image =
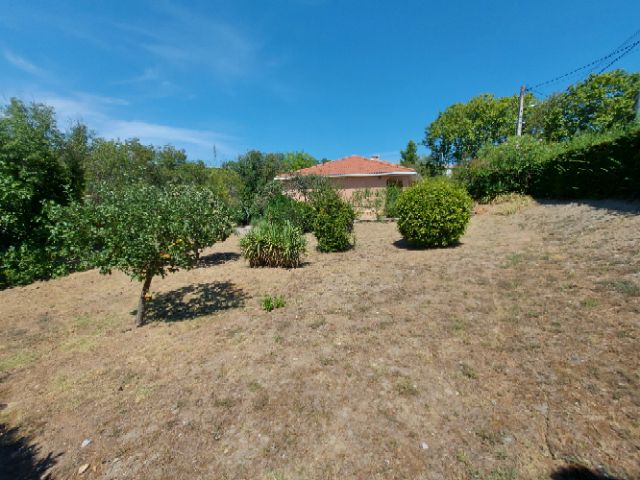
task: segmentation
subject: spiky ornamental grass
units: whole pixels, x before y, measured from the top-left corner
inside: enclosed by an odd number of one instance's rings
[[[301,256],[306,252],[306,241],[300,228],[293,225],[288,221],[273,223],[262,222],[253,227],[240,241],[240,247],[243,255],[249,262],[250,267],[271,267],[294,268],[301,266]]]

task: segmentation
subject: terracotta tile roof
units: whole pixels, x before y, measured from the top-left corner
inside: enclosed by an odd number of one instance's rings
[[[294,175],[350,176],[365,175],[380,175],[391,174],[410,175],[418,173],[413,169],[374,158],[367,158],[356,155],[346,157],[310,167],[301,169],[290,173],[277,175],[279,178],[288,177]]]

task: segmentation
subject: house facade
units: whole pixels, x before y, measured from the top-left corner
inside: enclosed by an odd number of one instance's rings
[[[330,182],[338,189],[345,200],[350,200],[366,191],[374,193],[384,191],[388,185],[396,185],[400,187],[408,187],[418,180],[418,173],[413,169],[381,160],[377,157],[367,158],[356,155],[346,157],[288,173],[280,174],[274,179],[282,182],[285,191],[290,190],[292,181],[296,176],[319,175],[329,178]]]
[[[298,176],[319,175],[328,178],[332,185],[338,190],[342,197],[354,207],[360,218],[365,219],[379,218],[383,214],[386,198],[386,191],[388,186],[408,187],[418,180],[418,173],[413,169],[381,160],[377,157],[367,158],[354,155],[288,173],[278,175],[275,180],[283,182],[283,190],[296,198],[298,193],[293,188],[293,180]]]

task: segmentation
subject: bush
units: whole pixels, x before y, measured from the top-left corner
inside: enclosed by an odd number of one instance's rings
[[[306,250],[306,241],[301,230],[288,221],[280,223],[269,223],[263,221],[254,226],[240,241],[240,247],[243,255],[249,262],[250,267],[273,267],[294,268],[301,265],[301,256]]]
[[[401,187],[397,185],[389,185],[386,187],[385,198],[385,207],[384,212],[386,217],[394,218],[397,217],[397,210],[396,206],[398,197],[402,191]]]
[[[398,228],[403,237],[412,245],[423,247],[442,247],[450,245],[458,240],[463,234],[470,219],[471,213],[472,201],[465,189],[447,179],[438,178],[425,180],[403,191],[398,198],[396,205],[398,216]]]
[[[499,195],[507,193],[519,193],[545,197],[566,198],[595,198],[610,197],[639,198],[640,191],[640,129],[613,130],[603,133],[584,133],[561,143],[545,143],[527,136],[510,138],[504,144],[482,148],[478,159],[456,168],[453,176],[464,185],[473,197],[482,201],[489,201]]]
[[[318,241],[318,249],[322,252],[330,252],[343,251],[347,250],[353,246],[354,239],[353,234],[353,224],[356,216],[354,210],[348,203],[344,201],[334,189],[328,188],[323,188],[312,193],[311,197],[311,203],[315,211],[314,227],[313,231]]]
[[[521,137],[511,137],[501,144],[486,146],[478,153],[478,158],[455,169],[454,177],[463,184],[472,197],[487,202],[499,195],[506,193],[529,193],[531,186],[536,180],[546,160],[552,155],[556,148],[530,136],[526,135]]]
[[[304,234],[313,231],[313,223],[315,214],[312,206],[305,202],[297,201],[286,195],[279,194],[272,197],[264,210],[263,217],[268,223],[283,223],[287,221],[300,228]]]
[[[544,163],[531,186],[531,194],[544,197],[567,198],[603,198],[607,197],[640,198],[640,127],[627,130],[615,130],[602,134],[582,134],[561,145],[556,154]]]

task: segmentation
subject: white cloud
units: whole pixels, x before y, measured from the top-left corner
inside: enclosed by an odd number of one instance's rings
[[[232,156],[237,153],[230,143],[234,137],[215,131],[184,128],[141,121],[132,121],[111,119],[104,127],[102,135],[109,138],[138,138],[145,143],[149,143],[157,145],[173,144],[178,146],[189,145],[195,147],[198,152],[205,152],[210,156],[215,144],[217,152],[225,156]]]
[[[230,23],[202,15],[169,1],[154,4],[161,17],[157,20],[153,30],[137,25],[118,23],[114,26],[126,32],[125,38],[136,48],[141,47],[147,52],[160,60],[167,66],[182,68],[200,67],[222,80],[242,78],[259,71],[264,67],[268,68],[268,60],[261,54],[261,44],[251,36]]]
[[[10,50],[5,48],[3,52],[4,58],[15,67],[23,71],[31,74],[37,76],[43,76],[47,73],[45,71],[23,57],[15,53]]]
[[[76,92],[70,95],[63,95],[47,92],[28,93],[15,92],[12,96],[46,104],[54,108],[59,122],[63,128],[77,121],[85,123],[100,136],[111,139],[123,139],[138,138],[142,143],[160,146],[170,144],[186,150],[191,160],[201,159],[205,161],[211,161],[214,144],[221,159],[231,159],[241,152],[237,146],[238,138],[215,130],[189,128],[137,120],[126,120],[118,110],[130,104],[125,100],[112,97],[95,95],[82,92]]]

